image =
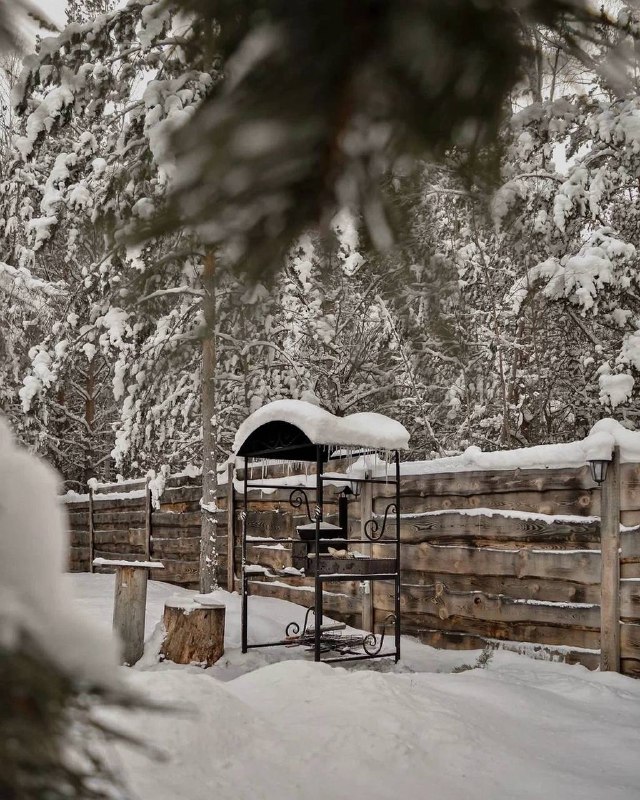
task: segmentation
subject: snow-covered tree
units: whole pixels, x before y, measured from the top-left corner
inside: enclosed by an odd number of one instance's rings
[[[196,224],[210,243],[223,245],[227,257],[251,272],[278,270],[291,246],[310,226],[327,224],[343,206],[361,215],[370,238],[379,249],[387,249],[393,239],[379,186],[391,165],[409,156],[440,157],[453,145],[465,150],[465,164],[477,172],[483,147],[495,137],[503,116],[504,104],[532,55],[530,28],[538,26],[573,54],[617,24],[603,12],[598,13],[587,0],[527,0],[513,4],[497,0],[432,3],[385,0],[371,4],[345,4],[341,2],[287,3],[260,0],[243,4],[202,0],[172,0],[198,19],[200,44],[222,55],[229,75],[218,91],[212,92],[174,141],[180,175],[166,224]]]
[[[33,351],[34,367],[22,391],[24,407],[50,436],[49,448],[40,440],[41,450],[53,453],[66,476],[82,481],[108,461],[113,445],[112,425],[120,418],[119,406],[124,395],[125,364],[135,372],[131,359],[146,336],[157,337],[158,327],[170,330],[177,303],[149,303],[148,296],[164,289],[178,297],[183,287],[183,273],[193,273],[194,243],[182,233],[155,238],[138,250],[130,250],[122,237],[163,202],[172,166],[164,158],[163,135],[205,95],[216,76],[185,65],[182,48],[190,26],[175,27],[169,11],[158,15],[160,3],[133,3],[91,20],[71,23],[59,38],[43,40],[38,55],[27,59],[18,93],[25,126],[16,143],[20,158],[3,185],[6,218],[16,221],[5,238],[9,261],[54,275],[69,287],[68,300],[49,335]],[[69,9],[74,19],[86,20],[93,9],[77,4]],[[44,359],[50,365],[46,381],[38,381],[37,368]],[[83,445],[88,457],[78,459],[76,449]],[[60,450],[73,439],[77,448]],[[158,351],[152,340],[146,350]]]

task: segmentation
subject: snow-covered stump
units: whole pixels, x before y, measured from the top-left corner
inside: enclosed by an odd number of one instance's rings
[[[120,641],[122,647],[121,660],[124,665],[133,666],[142,656],[144,648],[144,639],[148,574],[150,569],[164,569],[164,564],[157,562],[121,561],[99,558],[93,561],[94,566],[102,566],[115,567],[116,573],[114,596],[113,629]]]
[[[176,600],[165,603],[163,620],[166,633],[160,653],[166,659],[178,664],[197,664],[206,667],[212,666],[224,654],[225,606],[202,598],[198,598],[194,601],[187,601]]]

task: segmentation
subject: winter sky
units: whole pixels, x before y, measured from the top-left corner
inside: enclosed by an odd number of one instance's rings
[[[63,25],[65,20],[65,16],[66,0],[35,0],[34,6],[35,5],[42,9],[42,11],[50,17],[53,22],[59,25]]]

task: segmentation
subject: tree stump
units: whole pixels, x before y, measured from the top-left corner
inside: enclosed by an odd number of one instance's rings
[[[224,653],[225,606],[220,604],[176,600],[165,603],[163,619],[166,635],[160,652],[166,659],[178,664],[197,664],[208,667],[214,664]]]

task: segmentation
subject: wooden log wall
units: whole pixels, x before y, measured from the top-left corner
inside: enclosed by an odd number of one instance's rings
[[[478,648],[488,643],[543,657],[551,657],[596,667],[600,657],[600,490],[592,481],[587,467],[579,469],[518,470],[402,476],[402,593],[403,631],[439,648]],[[290,508],[291,487],[269,492],[249,491],[247,523],[251,538],[247,558],[254,568],[250,593],[287,599],[306,607],[312,603],[313,580],[293,573],[291,551],[272,539],[295,535],[295,525],[308,521],[305,508]],[[197,479],[171,478],[161,498],[161,506],[151,514],[152,559],[163,560],[167,569],[162,578],[191,587],[197,583],[200,524],[200,488]],[[622,672],[640,677],[640,465],[624,464],[621,470],[620,648]],[[130,499],[100,499],[109,486],[94,495],[95,556],[139,557],[145,552],[144,483],[139,483]],[[326,584],[325,605],[326,613],[355,625],[361,624],[363,601],[360,582]],[[88,500],[68,503],[71,528],[71,569],[88,569]],[[218,577],[221,585],[228,587],[228,485],[222,484],[218,494]],[[393,607],[392,587],[374,583],[374,621],[379,625]],[[392,496],[392,486],[376,485],[373,500],[374,513],[382,515]],[[336,489],[327,488],[329,522],[337,518]],[[351,502],[351,532],[359,538],[359,502]],[[287,477],[286,467],[270,467],[269,478]],[[261,469],[253,469],[248,479],[265,478]],[[242,511],[242,494],[236,494],[236,516]],[[234,551],[236,565],[240,562],[239,540]],[[315,492],[307,492],[312,510]]]
[[[491,474],[476,472],[405,477],[402,488],[402,604],[404,631],[435,647],[478,648],[488,643],[543,657],[554,657],[596,668],[600,660],[600,489],[592,482],[587,466],[581,469],[505,471]],[[620,583],[622,672],[640,676],[640,563],[637,555],[640,544],[640,529],[631,527],[640,522],[640,466],[623,464],[621,488],[621,578]],[[393,592],[379,584],[374,586],[375,619],[380,622],[393,607]],[[382,515],[390,493],[383,491],[374,500],[374,511]]]
[[[66,501],[70,530],[70,557],[69,566],[71,571],[90,571],[90,554],[91,528],[93,528],[93,556],[116,559],[143,560],[148,559],[162,561],[165,566],[162,579],[181,585],[194,586],[198,583],[200,535],[200,501],[202,492],[199,479],[179,477],[169,479],[161,496],[159,508],[152,507],[149,514],[147,495],[148,491],[145,480],[123,484],[101,485],[92,497]],[[95,571],[110,572],[110,568],[100,567]]]

